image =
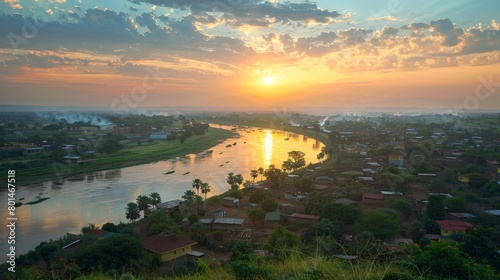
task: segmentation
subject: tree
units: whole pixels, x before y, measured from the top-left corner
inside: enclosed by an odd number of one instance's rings
[[[301,243],[298,237],[292,232],[287,230],[282,226],[278,224],[274,224],[274,229],[265,242],[264,247],[278,259],[282,260],[286,258],[290,255],[292,249],[296,247]]]
[[[320,152],[317,156],[318,161],[321,161],[325,156],[326,155],[322,152]]]
[[[240,186],[243,182],[243,178],[241,174],[239,174],[235,175],[232,171],[231,173],[229,173],[226,179],[226,181],[230,186],[232,190],[238,190]]]
[[[265,219],[266,212],[263,209],[259,208],[253,208],[248,211],[248,215],[249,219],[253,222],[254,227],[257,221],[261,221]]]
[[[484,174],[474,173],[472,175],[471,173],[469,180],[469,184],[472,188],[479,189],[483,187],[485,185],[490,181],[490,178]]]
[[[89,223],[89,224],[81,229],[82,233],[85,234],[86,234],[92,230],[96,230],[100,228],[96,226],[95,223]]]
[[[195,222],[190,226],[188,230],[191,234],[190,237],[196,241],[200,242],[206,237],[205,230],[203,223],[202,223],[198,221],[196,222]]]
[[[411,237],[414,242],[418,244],[422,241],[426,232],[424,224],[419,221],[416,221],[411,224]]]
[[[177,225],[173,219],[165,209],[158,209],[151,212],[148,216],[147,222],[148,230],[148,235],[154,235],[163,232],[171,232],[176,233],[180,231],[179,227]]]
[[[230,260],[233,261],[238,260],[242,260],[247,261],[254,255],[252,245],[248,242],[241,240],[237,240],[231,244],[231,253]]]
[[[408,219],[412,214],[414,210],[413,203],[409,200],[405,198],[395,197],[391,197],[387,199],[385,203],[388,208],[394,209],[400,213],[405,218],[403,219]]]
[[[490,268],[488,268],[472,260],[463,252],[459,248],[459,243],[453,241],[441,240],[441,241],[431,243],[423,248],[423,249],[417,246],[410,247],[411,253],[408,260],[420,271],[424,271],[428,274],[437,276],[441,279],[457,278],[458,279],[466,278],[471,279],[495,279],[495,272]]]
[[[276,211],[276,210],[278,207],[278,202],[271,196],[266,198],[261,202],[260,206],[265,212],[269,212]]]
[[[322,213],[323,206],[328,203],[332,201],[335,201],[335,196],[331,193],[314,192],[310,193],[306,203],[305,209],[305,213],[315,215],[321,215]]]
[[[264,172],[264,176],[271,182],[271,186],[276,189],[281,189],[284,179],[287,176],[281,170],[275,167],[275,165],[271,164]]]
[[[382,211],[375,210],[364,213],[356,224],[356,230],[359,232],[365,231],[369,231],[378,239],[385,241],[390,241],[400,233],[401,229],[401,223],[391,215]]]
[[[430,195],[428,198],[428,203],[426,209],[426,216],[434,220],[441,220],[445,219],[445,212],[444,201],[445,197],[441,195]]]
[[[482,262],[487,262],[498,270],[500,269],[500,258],[495,247],[491,242],[490,239],[492,232],[492,228],[486,228],[480,225],[475,228],[471,228],[467,230],[467,234],[461,236],[460,249],[467,254],[472,257]]]
[[[102,230],[110,232],[118,232],[118,227],[114,224],[110,222],[108,222],[104,224],[103,223]]]
[[[351,224],[355,222],[361,216],[361,211],[356,207],[352,205],[346,205],[338,203],[332,202],[324,204],[321,210],[321,217],[328,219],[332,221],[338,220],[342,221],[347,224]]]
[[[308,243],[314,241],[318,237],[331,237],[335,240],[341,242],[343,235],[343,227],[342,223],[337,222],[333,222],[329,219],[321,219],[320,222],[309,226],[303,234],[301,238],[304,242]]]
[[[257,169],[259,175],[261,176],[260,181],[262,181],[262,177],[264,174],[264,168],[260,167]]]
[[[203,182],[201,185],[201,190],[202,194],[206,195],[205,196],[205,199],[204,200],[206,204],[207,195],[211,190],[211,185],[210,187],[209,183]]]
[[[159,193],[155,192],[154,192],[150,194],[149,199],[150,197],[150,202],[153,206],[154,208],[158,207],[156,206],[161,203],[161,197]]]
[[[139,208],[139,210],[147,210],[151,201],[149,197],[144,195],[139,195],[136,200],[136,202]]]
[[[131,202],[127,204],[126,211],[126,218],[130,220],[133,222],[139,218],[140,216],[140,211],[138,205],[135,203]]]
[[[466,200],[463,198],[455,197],[451,197],[445,199],[444,203],[449,212],[454,213],[462,213],[467,211],[468,209]]]
[[[250,193],[249,200],[250,203],[259,203],[263,201],[269,194],[269,192],[264,190],[265,189],[258,189]]]
[[[253,183],[255,183],[255,178],[258,177],[258,170],[252,170],[250,171],[250,175],[253,179]]]
[[[192,187],[196,189],[196,193],[199,194],[199,191],[201,187],[202,182],[203,184],[202,180],[197,178],[198,179],[194,179],[192,183]]]
[[[300,151],[292,151],[287,153],[289,158],[292,162],[292,167],[293,171],[297,170],[305,166],[306,164],[305,158],[305,153]]]
[[[120,142],[116,139],[109,138],[111,139],[109,139],[104,140],[104,141],[97,150],[98,150],[99,153],[111,154],[120,151],[122,148],[123,150],[123,145],[119,143]]]

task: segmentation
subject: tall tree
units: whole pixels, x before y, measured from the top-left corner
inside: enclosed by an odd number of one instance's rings
[[[426,216],[434,220],[441,220],[445,219],[445,208],[444,203],[445,197],[441,195],[430,195],[428,198],[428,202],[426,210]]]
[[[261,176],[260,181],[262,181],[262,177],[264,174],[264,168],[260,167],[257,169],[259,175]]]
[[[390,241],[400,233],[401,229],[401,222],[388,213],[381,211],[374,210],[364,213],[356,224],[356,229],[358,232],[367,231],[371,232],[378,239],[385,241]]]
[[[158,207],[156,206],[161,203],[161,197],[159,193],[155,192],[154,192],[149,195],[150,201],[150,202],[153,206],[154,208]]]
[[[147,210],[151,201],[149,197],[144,195],[139,195],[136,200],[136,202],[140,210]]]
[[[140,211],[138,205],[135,203],[131,202],[127,204],[126,211],[126,218],[130,220],[133,222],[139,218],[140,216]]]
[[[199,194],[199,191],[201,187],[202,182],[203,184],[202,180],[197,178],[198,179],[194,179],[192,183],[192,187],[196,189],[197,194]]]
[[[250,175],[253,179],[253,183],[255,183],[255,178],[258,177],[258,170],[252,170],[250,171]]]
[[[209,183],[203,182],[201,185],[201,192],[205,195],[205,199],[204,200],[206,205],[207,193],[211,191],[211,185],[210,187]]]
[[[226,181],[230,186],[232,190],[238,190],[240,186],[243,182],[243,178],[241,174],[236,174],[236,175],[232,172],[230,173],[229,173],[226,179]]]
[[[266,214],[264,210],[260,208],[253,208],[249,210],[248,215],[249,218],[252,222],[255,227],[256,222],[264,220]]]

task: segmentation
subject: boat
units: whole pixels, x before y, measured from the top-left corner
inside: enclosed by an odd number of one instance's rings
[[[232,146],[233,145],[229,144],[225,146],[227,147],[225,148],[232,147]]]
[[[190,172],[187,172],[182,175],[185,175],[190,174]]]
[[[288,138],[283,139],[287,141],[290,139]]]
[[[213,150],[207,150],[206,153],[209,154],[213,153]]]
[[[222,152],[218,153],[220,154],[224,153]]]
[[[175,170],[170,170],[172,171],[169,171],[163,174],[166,175],[171,174],[175,172]]]

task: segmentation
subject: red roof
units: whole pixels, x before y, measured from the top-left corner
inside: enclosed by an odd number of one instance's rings
[[[291,217],[303,219],[318,220],[320,220],[320,216],[312,215],[303,214],[299,213],[293,213],[291,216]]]
[[[157,253],[161,254],[169,252],[178,249],[188,246],[197,244],[197,242],[177,235],[173,234],[160,233],[160,234],[155,235],[143,240],[143,247],[147,250]]]
[[[463,231],[465,232],[468,228],[473,227],[473,225],[469,223],[457,220],[437,220],[436,223],[440,226],[441,230],[459,231]]]
[[[368,199],[383,200],[384,198],[382,194],[365,193],[363,195],[363,199]]]

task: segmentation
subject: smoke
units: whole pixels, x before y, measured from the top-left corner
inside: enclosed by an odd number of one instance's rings
[[[97,115],[93,113],[77,113],[55,112],[37,112],[37,116],[42,119],[57,122],[59,122],[64,119],[70,124],[77,122],[81,122],[88,123],[92,125],[102,126],[111,125],[113,124],[105,118]]]

